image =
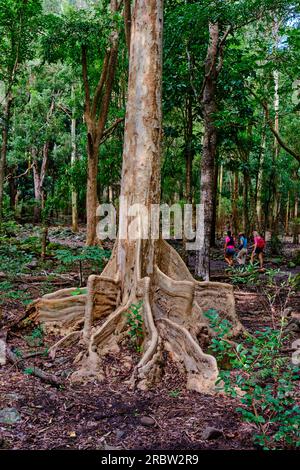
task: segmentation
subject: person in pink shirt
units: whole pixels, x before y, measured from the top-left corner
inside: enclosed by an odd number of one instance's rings
[[[259,261],[260,265],[260,269],[263,269],[263,254],[265,245],[265,241],[263,237],[261,237],[257,231],[254,231],[253,234],[254,240],[254,244],[253,251],[251,257],[251,264],[253,264],[255,255],[256,256],[258,256]]]
[[[225,239],[224,250],[224,254],[225,260],[229,266],[233,266],[233,259],[235,252],[235,247],[234,238],[233,238],[230,230],[229,230]]]

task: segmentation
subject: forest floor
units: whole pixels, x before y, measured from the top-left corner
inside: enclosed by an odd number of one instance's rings
[[[108,358],[110,375],[103,383],[75,384],[68,380],[75,367],[73,362],[78,352],[78,345],[59,351],[53,361],[43,352],[58,339],[53,334],[43,335],[34,350],[42,353],[29,361],[31,367],[39,367],[63,380],[63,386],[56,387],[46,383],[8,362],[2,366],[0,374],[0,449],[119,449],[191,450],[206,449],[253,449],[254,425],[243,422],[235,409],[241,404],[238,399],[223,395],[210,396],[186,391],[184,379],[172,364],[167,365],[163,379],[158,387],[149,391],[131,391],[124,383],[133,365],[115,356]],[[19,234],[12,233],[7,246],[0,245],[0,326],[15,322],[23,313],[29,301],[54,290],[78,285],[78,269],[76,263],[64,265],[55,257],[55,250],[83,247],[85,235],[83,229],[76,236],[69,229],[51,228],[49,234],[51,243],[48,248],[49,254],[45,261],[40,261],[38,253],[39,248],[38,229],[29,225]],[[234,283],[237,312],[241,321],[248,330],[253,332],[268,326],[277,328],[282,313],[288,309],[296,316],[300,316],[300,294],[293,291],[287,283],[288,276],[300,273],[300,268],[293,260],[298,247],[286,241],[281,258],[267,255],[266,262],[267,273],[261,274],[251,274],[243,279],[238,272],[228,275],[222,255],[222,248],[214,249],[211,264],[212,279]],[[23,356],[34,351],[30,342],[31,329],[21,330],[13,328],[8,332],[7,339],[9,347]],[[87,263],[84,267],[85,278],[96,269]],[[194,254],[188,256],[189,267],[193,272]],[[209,427],[215,428],[220,431],[209,436]],[[273,284],[268,283],[271,275]]]

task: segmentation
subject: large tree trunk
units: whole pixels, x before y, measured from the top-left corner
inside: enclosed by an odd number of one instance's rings
[[[8,144],[9,128],[10,124],[11,110],[12,100],[11,93],[7,93],[5,104],[3,116],[4,123],[2,133],[2,142],[0,160],[0,222],[1,224],[3,213],[3,204],[4,182],[6,165],[6,161]]]
[[[217,23],[213,24],[209,23],[209,38],[210,38],[205,65],[205,75],[206,79],[203,94],[202,106],[203,104],[204,126],[203,149],[202,155],[200,189],[202,209],[204,213],[203,222],[203,231],[204,237],[203,244],[199,251],[196,266],[196,274],[203,279],[208,281],[210,276],[210,250],[211,230],[213,215],[213,193],[214,171],[214,164],[216,152],[217,136],[217,130],[214,124],[214,115],[217,109],[216,104],[216,91],[217,69],[216,62],[218,54],[219,32],[219,28]]]
[[[145,389],[159,380],[167,361],[174,361],[181,373],[185,374],[188,388],[203,392],[214,393],[218,371],[215,358],[203,352],[201,346],[207,346],[212,334],[204,312],[210,308],[215,308],[229,319],[233,326],[233,334],[241,332],[241,326],[235,315],[232,286],[216,283],[196,282],[175,250],[165,242],[152,236],[151,233],[156,224],[148,224],[143,214],[160,202],[160,169],[161,135],[162,19],[163,11],[162,0],[136,0],[133,14],[130,59],[130,65],[123,159],[121,194],[119,218],[119,233],[111,259],[101,276],[90,276],[86,295],[73,296],[73,289],[62,290],[38,300],[32,307],[36,310],[30,319],[37,318],[49,325],[59,324],[69,330],[71,334],[51,348],[51,354],[66,341],[78,338],[82,333],[75,330],[84,320],[83,337],[86,354],[82,360],[80,369],[71,377],[74,381],[96,376],[100,381],[111,374],[105,365],[105,356],[114,352],[118,354],[121,370],[125,353],[128,361],[129,326],[126,318],[131,306],[139,303],[143,330],[140,347],[142,353],[138,362],[133,364],[130,385]],[[135,205],[136,210],[134,222],[144,232],[135,238],[131,230],[133,225],[127,226],[127,207]]]

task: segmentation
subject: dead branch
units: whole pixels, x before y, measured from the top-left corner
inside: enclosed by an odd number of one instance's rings
[[[37,367],[34,366],[29,368],[33,370],[32,371],[31,374],[39,378],[43,381],[51,384],[55,386],[60,386],[63,382],[57,376],[45,372],[41,369]],[[7,345],[6,347],[6,356],[9,362],[24,370],[30,367],[29,366],[26,362],[25,362],[23,358],[18,358],[18,357]]]

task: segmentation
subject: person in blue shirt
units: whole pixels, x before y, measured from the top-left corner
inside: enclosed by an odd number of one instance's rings
[[[239,251],[236,259],[239,265],[244,265],[246,264],[247,252],[247,248],[248,242],[247,238],[244,233],[239,233]]]

